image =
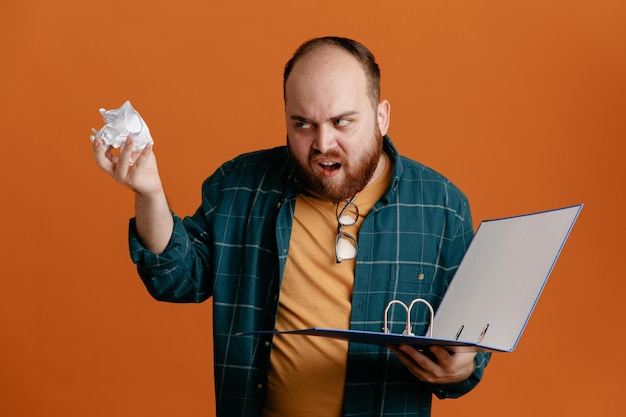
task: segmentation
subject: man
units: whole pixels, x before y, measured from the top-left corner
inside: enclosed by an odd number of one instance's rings
[[[387,136],[391,104],[379,98],[380,73],[372,55],[364,46],[346,38],[325,37],[303,43],[285,67],[284,82],[287,146],[242,155],[224,164],[203,183],[201,208],[192,216],[182,220],[170,212],[150,145],[134,156],[129,145],[116,156],[103,149],[101,140],[94,140],[94,156],[100,167],[136,193],[136,218],[130,221],[130,253],[148,290],[156,299],[174,302],[200,302],[212,296],[214,309],[215,379],[217,416],[429,416],[433,393],[441,398],[462,396],[478,383],[489,358],[486,354],[433,347],[427,353],[407,346],[384,347],[352,343],[319,337],[293,336],[236,336],[237,332],[249,330],[282,330],[313,327],[348,328],[381,332],[385,305],[394,298],[407,303],[419,296],[437,307],[474,233],[466,197],[444,177],[424,166],[400,156]],[[427,311],[414,313],[415,334],[424,334],[427,326]]]

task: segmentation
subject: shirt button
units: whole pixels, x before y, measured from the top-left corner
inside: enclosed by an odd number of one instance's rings
[[[257,389],[261,390],[262,388],[263,390],[263,385],[264,384],[261,383],[257,384]]]
[[[417,276],[418,280],[423,280],[424,278],[424,273],[420,272]]]
[[[269,341],[265,341],[264,344],[265,347],[269,347],[270,346],[270,342]]]

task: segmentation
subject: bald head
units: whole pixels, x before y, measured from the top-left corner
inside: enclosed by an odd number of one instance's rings
[[[358,63],[366,78],[368,93],[373,106],[378,105],[380,98],[380,71],[373,55],[365,46],[353,40],[339,37],[324,37],[312,39],[304,43],[297,49],[292,57],[285,66],[283,80],[284,96],[286,101],[286,85],[296,64],[309,55],[316,52],[319,53],[327,49],[335,49],[343,52],[354,59]]]

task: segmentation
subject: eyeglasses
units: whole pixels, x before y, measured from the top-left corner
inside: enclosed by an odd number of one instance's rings
[[[345,260],[355,259],[357,252],[357,242],[354,236],[342,230],[343,226],[350,226],[356,224],[359,217],[358,207],[354,203],[356,196],[348,200],[344,200],[338,203],[336,207],[336,215],[338,223],[338,232],[335,244],[336,262],[339,263]]]

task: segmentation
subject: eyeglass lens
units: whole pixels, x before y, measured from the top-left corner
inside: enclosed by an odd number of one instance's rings
[[[337,204],[336,213],[337,219],[340,225],[347,226],[354,225],[357,221],[359,216],[358,207],[350,200],[345,200]]]
[[[338,261],[352,259],[356,257],[356,251],[357,253],[356,245],[356,241],[354,237],[344,232],[340,232],[337,237],[336,244],[336,256]]]
[[[354,225],[357,221],[359,216],[358,207],[353,203],[354,197],[350,200],[345,200],[337,204],[336,209],[336,216],[339,224],[335,247],[337,262],[352,259],[356,257],[357,249],[357,245],[356,238],[350,234],[342,230],[342,226],[349,226]]]

